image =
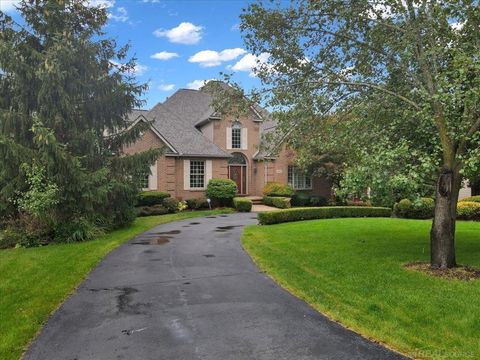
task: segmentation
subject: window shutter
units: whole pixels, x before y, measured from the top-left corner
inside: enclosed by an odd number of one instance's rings
[[[157,175],[158,177],[157,166],[157,162],[158,164],[157,160],[150,168],[151,174],[149,177],[149,189],[152,190],[157,190],[158,184]]]
[[[190,160],[184,160],[184,190],[190,190]]]
[[[248,150],[248,139],[247,141],[248,129],[246,128],[242,128],[241,133],[241,148],[244,150]]]
[[[205,175],[206,173],[205,182],[205,188],[207,187],[209,180],[213,179],[212,178],[212,160],[206,160],[205,165]]]
[[[232,149],[232,129],[231,127],[227,127],[226,130],[226,147],[228,150]]]

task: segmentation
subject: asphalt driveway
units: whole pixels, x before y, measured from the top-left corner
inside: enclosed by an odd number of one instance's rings
[[[139,236],[110,253],[79,288],[52,317],[26,354],[25,359],[67,359],[71,360],[146,359],[164,360],[169,359],[276,359],[401,359],[398,355],[349,331],[330,321],[303,302],[282,289],[257,269],[241,246],[239,239],[243,225],[256,223],[255,214],[229,214],[193,219],[159,226]]]

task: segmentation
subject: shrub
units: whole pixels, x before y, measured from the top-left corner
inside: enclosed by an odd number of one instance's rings
[[[146,216],[163,215],[169,213],[169,210],[164,206],[160,204],[156,204],[158,205],[148,206],[139,207],[137,208],[138,214],[138,216],[143,217],[141,216]]]
[[[149,206],[161,204],[163,203],[163,201],[171,196],[169,193],[156,191],[147,191],[141,193],[138,198],[137,206]]]
[[[460,200],[458,201],[460,202],[475,202],[480,203],[480,196],[472,196],[464,198]]]
[[[292,196],[291,201],[291,205],[294,206],[304,207],[310,205],[310,200],[311,200],[309,195],[302,193],[296,193]]]
[[[178,211],[179,207],[179,201],[173,198],[165,198],[162,205],[167,209],[169,213],[174,213]]]
[[[180,201],[178,202],[177,211],[183,211],[187,209],[188,207],[187,202],[185,201]]]
[[[310,199],[310,205],[316,207],[326,206],[328,201],[326,200],[328,199],[322,196],[311,196]]]
[[[64,243],[73,242],[78,242],[90,240],[102,233],[100,229],[87,219],[79,217],[68,222],[62,222],[57,224],[54,229],[54,238],[55,242],[60,242]]]
[[[195,199],[190,199],[186,200],[187,205],[189,209],[194,210],[200,209],[209,208],[208,202],[206,198],[193,198]]]
[[[371,202],[367,200],[368,201],[356,200],[346,200],[346,205],[349,206],[359,206],[368,207],[372,206]]]
[[[462,201],[457,204],[457,219],[462,220],[469,220],[480,221],[480,202],[470,201]]]
[[[264,185],[263,193],[265,196],[282,197],[291,197],[294,193],[294,191],[289,185],[276,182],[267,182],[265,186]]]
[[[413,201],[406,199],[402,199],[399,203],[395,204],[394,208],[394,212],[396,216],[405,218],[416,219],[425,219],[432,218],[434,214],[434,210],[435,204],[433,198],[420,198]]]
[[[250,212],[252,207],[252,202],[250,199],[239,197],[235,197],[233,200],[234,207],[240,212]]]
[[[331,218],[356,217],[391,217],[391,208],[375,207],[356,207],[338,206],[336,207],[325,207],[297,208],[258,213],[258,217],[260,224],[265,225],[296,221]]]
[[[233,199],[237,193],[237,187],[236,183],[232,180],[228,179],[212,179],[208,182],[206,193],[207,197],[213,200],[216,205],[223,206],[231,206]]]
[[[288,197],[278,197],[264,196],[263,199],[263,203],[266,205],[275,207],[283,209],[290,208],[291,206],[291,199]]]

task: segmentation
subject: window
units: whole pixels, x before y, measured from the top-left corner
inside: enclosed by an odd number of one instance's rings
[[[232,131],[231,135],[232,143],[232,148],[235,149],[240,149],[242,145],[241,140],[241,130],[242,132],[241,124],[237,122],[235,122],[232,127],[231,131]]]
[[[205,186],[205,161],[191,160],[190,163],[190,188],[204,188]]]
[[[150,174],[149,176],[148,174],[144,176],[140,181],[140,188],[143,189],[148,189],[149,187],[149,178]]]
[[[293,166],[288,166],[288,184],[294,189],[299,190],[312,189],[312,182],[311,177],[306,175]]]

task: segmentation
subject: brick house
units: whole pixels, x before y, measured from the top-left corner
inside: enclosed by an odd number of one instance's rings
[[[180,89],[164,102],[158,104],[150,110],[133,110],[128,119],[134,124],[139,121],[152,121],[152,127],[135,143],[125,148],[125,153],[133,153],[159,147],[164,148],[164,152],[151,168],[151,173],[144,181],[144,189],[168,192],[171,196],[181,200],[205,196],[204,191],[210,178],[229,178],[235,181],[240,195],[261,196],[265,184],[269,181],[288,183],[296,190],[324,196],[329,198],[331,194],[331,183],[325,178],[304,176],[294,165],[294,152],[284,147],[275,154],[270,154],[260,146],[263,135],[275,129],[275,124],[270,118],[268,112],[258,106],[252,107],[248,114],[240,117],[227,115],[219,116],[212,107],[212,96],[205,90]]]

